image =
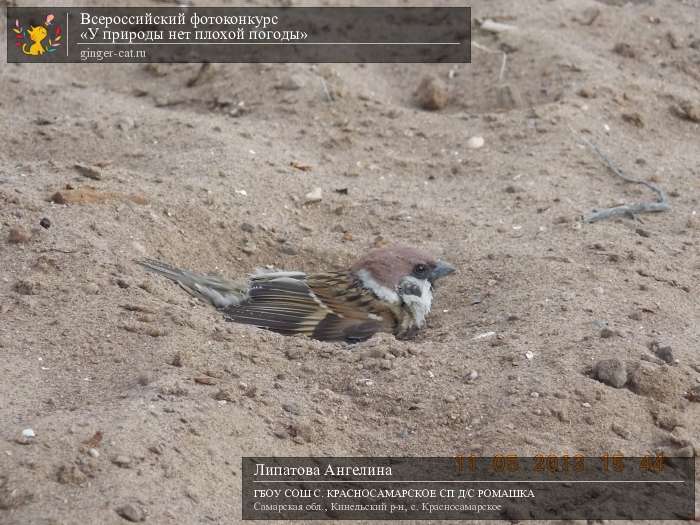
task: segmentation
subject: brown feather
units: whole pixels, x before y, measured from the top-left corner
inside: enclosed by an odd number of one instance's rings
[[[257,326],[284,334],[304,334],[320,340],[329,340],[357,341],[366,339],[378,331],[392,332],[396,324],[396,314],[389,308],[375,299],[371,292],[362,288],[355,277],[348,272],[308,275],[306,279],[260,279],[253,282],[248,294],[248,298],[240,304],[223,309],[226,320]]]

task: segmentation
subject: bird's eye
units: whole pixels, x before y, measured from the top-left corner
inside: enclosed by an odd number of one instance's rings
[[[427,266],[423,264],[417,264],[413,269],[413,274],[418,277],[423,277],[427,274],[428,270]]]

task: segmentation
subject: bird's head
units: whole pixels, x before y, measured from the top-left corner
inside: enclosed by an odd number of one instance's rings
[[[402,296],[406,295],[421,296],[424,290],[431,290],[437,280],[454,272],[455,268],[450,264],[436,259],[428,253],[406,246],[395,245],[370,251],[353,265],[351,269],[359,278],[381,298],[391,300],[397,295]]]

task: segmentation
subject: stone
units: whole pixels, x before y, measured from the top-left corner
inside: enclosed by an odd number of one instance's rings
[[[322,200],[323,196],[322,188],[316,186],[314,189],[305,195],[305,204],[310,204],[319,202]]]
[[[132,462],[130,457],[123,455],[118,455],[114,457],[111,459],[112,463],[122,468],[128,468],[130,467]]]
[[[471,149],[478,149],[484,146],[485,142],[484,138],[480,136],[472,136],[467,142],[467,147]]]

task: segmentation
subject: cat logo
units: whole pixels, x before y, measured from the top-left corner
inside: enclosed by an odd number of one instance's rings
[[[55,24],[51,24],[55,18],[53,14],[49,14],[46,19],[43,25],[33,26],[29,26],[26,30],[22,27],[19,20],[16,20],[13,30],[16,34],[16,47],[20,48],[25,55],[32,56],[39,56],[45,53],[53,53],[61,45],[62,35],[61,25]]]

